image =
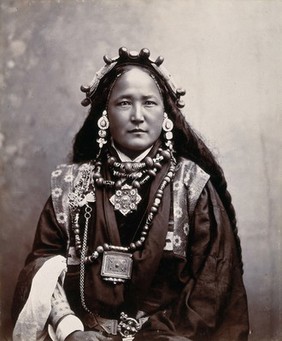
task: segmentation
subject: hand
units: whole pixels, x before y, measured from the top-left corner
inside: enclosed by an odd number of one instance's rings
[[[100,332],[90,331],[76,331],[72,333],[64,340],[67,341],[109,341],[114,340],[110,337],[103,336]]]

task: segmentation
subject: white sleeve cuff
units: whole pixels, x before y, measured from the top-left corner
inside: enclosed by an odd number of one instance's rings
[[[60,321],[56,329],[56,336],[58,340],[59,341],[64,341],[68,335],[69,335],[75,331],[84,331],[84,327],[80,319],[74,315],[67,315]]]

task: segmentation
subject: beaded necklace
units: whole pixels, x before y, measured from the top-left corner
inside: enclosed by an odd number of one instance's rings
[[[74,191],[69,196],[69,200],[72,211],[73,221],[72,228],[74,236],[75,247],[77,255],[82,259],[84,263],[93,263],[101,254],[103,256],[102,269],[101,274],[105,281],[120,282],[124,282],[125,279],[130,278],[132,262],[131,257],[131,253],[142,247],[148,234],[154,218],[158,211],[163,195],[164,188],[170,183],[174,175],[176,162],[171,150],[165,150],[159,148],[155,158],[145,157],[144,162],[134,163],[125,163],[119,162],[112,156],[108,155],[108,165],[112,170],[112,174],[121,179],[114,181],[104,180],[101,175],[101,160],[97,160],[94,164],[88,164],[83,167],[81,171],[81,175],[78,181],[75,185]],[[153,202],[138,240],[132,242],[127,246],[117,246],[106,243],[99,245],[91,255],[86,256],[88,226],[92,210],[90,203],[95,201],[95,193],[94,184],[100,187],[114,188],[117,192],[110,198],[110,202],[114,205],[114,208],[119,210],[119,201],[115,198],[119,196],[125,196],[127,190],[135,195],[135,191],[152,178],[162,167],[162,161],[170,161],[170,165],[167,173],[157,191]],[[113,261],[112,256],[121,261],[128,273],[115,276],[107,276],[109,263]],[[83,242],[81,242],[80,233],[79,219],[83,206],[84,210],[85,227],[84,231]],[[131,203],[131,208],[137,209],[137,202]],[[128,184],[128,180],[132,181],[131,185]],[[120,195],[121,190],[125,193]],[[140,196],[137,192],[136,196]],[[112,254],[113,250],[116,253]]]
[[[149,233],[154,218],[158,212],[166,186],[172,181],[175,173],[176,161],[174,157],[172,148],[165,150],[159,148],[155,158],[146,157],[143,162],[132,164],[118,162],[114,157],[108,156],[108,164],[112,171],[112,175],[120,179],[116,181],[111,181],[103,179],[101,175],[101,161],[97,160],[94,164],[90,163],[83,166],[81,170],[81,175],[74,187],[74,191],[69,196],[69,201],[73,219],[72,224],[72,228],[74,235],[76,253],[80,258],[80,293],[82,306],[88,312],[93,314],[88,308],[85,301],[84,289],[85,277],[85,265],[93,263],[102,255],[101,277],[106,281],[114,284],[122,283],[131,278],[132,268],[133,262],[132,255],[134,251],[141,249]],[[157,173],[162,167],[161,162],[169,160],[170,164],[168,170],[157,191],[143,227],[139,238],[126,246],[118,246],[107,243],[97,246],[96,250],[87,256],[87,245],[89,222],[91,218],[92,208],[88,203],[95,202],[95,185],[110,188],[115,188],[116,192],[114,196],[117,196],[119,191],[124,187],[128,186],[128,180],[132,181],[130,190],[139,188]],[[83,239],[81,243],[80,234],[79,218],[84,208],[83,214],[85,221]]]

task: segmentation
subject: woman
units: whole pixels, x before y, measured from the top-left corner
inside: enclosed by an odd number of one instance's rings
[[[15,322],[14,340],[41,339],[50,337],[54,340],[246,340],[248,333],[248,318],[246,296],[242,278],[242,264],[240,243],[237,233],[235,214],[223,173],[210,151],[185,120],[179,108],[185,106],[181,98],[186,92],[176,88],[171,77],[162,66],[163,58],[151,61],[149,49],[142,49],[138,54],[121,47],[118,58],[104,57],[106,64],[95,76],[90,86],[81,88],[87,97],[82,101],[83,106],[91,105],[89,114],[75,139],[73,151],[73,164],[60,166],[52,174],[52,194],[41,215],[32,251],[20,276],[15,296],[13,313]]]

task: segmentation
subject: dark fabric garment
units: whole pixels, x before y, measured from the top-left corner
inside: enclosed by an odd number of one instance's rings
[[[175,289],[170,292],[174,293],[167,305],[158,307],[156,313],[151,316],[147,328],[143,328],[140,334],[140,341],[143,333],[149,337],[151,331],[158,330],[168,334],[183,335],[194,340],[248,340],[248,315],[247,300],[233,234],[227,215],[217,194],[210,182],[209,182],[203,192],[196,208],[190,235],[190,245],[187,260],[179,259],[175,269],[175,274],[166,278],[167,286],[171,288],[172,278],[176,279]],[[159,287],[160,283],[155,286],[166,298],[170,291]],[[153,285],[151,293],[155,291]],[[154,340],[152,335],[150,339]]]
[[[104,317],[109,318],[118,318],[122,309],[127,308],[128,312],[136,314],[138,307],[138,301],[144,296],[150,285],[153,275],[156,271],[161,258],[166,236],[169,218],[170,196],[170,185],[165,187],[162,203],[159,208],[159,212],[154,219],[149,234],[141,251],[135,251],[133,254],[133,270],[131,282],[117,285],[106,284],[100,275],[102,258],[101,256],[93,265],[87,267],[85,283],[85,295],[87,307],[93,312],[97,312]],[[106,242],[110,244],[120,246],[122,245],[117,224],[116,214],[109,199],[115,192],[104,189],[96,188],[96,205],[94,218],[91,223],[91,232],[90,236],[89,253],[93,252],[98,246]],[[152,205],[156,191],[162,182],[167,173],[170,163],[166,163],[154,179],[153,183],[147,185],[148,193],[140,210],[138,205],[138,213],[134,212],[123,218],[124,226],[129,226],[134,220],[133,233],[140,226],[142,228],[145,222],[145,218]],[[77,300],[79,294],[77,266],[73,274],[70,270],[66,277],[65,286],[68,295],[76,306],[81,307]],[[105,166],[103,169],[103,177],[106,179],[111,179]],[[84,310],[80,309],[74,311],[79,315],[84,314]]]
[[[146,340],[167,341],[178,340],[182,336],[192,340],[247,340],[248,332],[248,319],[247,302],[233,234],[227,215],[218,196],[210,181],[201,194],[192,219],[189,236],[188,258],[177,256],[172,252],[162,251],[164,232],[157,229],[152,231],[152,238],[148,239],[148,243],[152,243],[144,257],[145,274],[150,272],[149,287],[145,289],[137,300],[137,307],[150,315],[150,319],[143,327],[136,337],[136,341]],[[65,255],[66,236],[62,232],[56,221],[53,210],[51,200],[49,199],[41,217],[35,239],[33,250],[27,260],[27,267],[20,277],[19,288],[23,287],[25,279],[30,276],[29,269],[46,257],[58,254]],[[66,279],[66,291],[71,306],[79,317],[83,318],[79,295],[79,273],[74,271],[69,273]],[[118,310],[117,303],[123,305],[128,296],[122,296],[117,286],[111,289],[114,293],[113,300],[102,307],[110,307],[106,312],[107,317],[115,318]],[[138,268],[133,275],[133,283],[139,282],[129,290],[130,298],[146,285],[146,276],[139,277]],[[165,206],[163,212],[166,216],[160,215],[157,227],[162,226],[168,222],[169,206]],[[15,295],[18,306],[22,307],[28,293],[20,290]],[[96,290],[88,276],[87,283],[88,300],[91,300],[91,291]],[[155,254],[151,254],[150,250],[155,247],[159,248],[156,257],[162,257],[155,262]],[[148,267],[146,257],[156,266],[155,271],[151,271],[150,263]],[[142,267],[142,254],[137,254],[138,259]],[[102,300],[108,301],[108,297],[101,297]],[[19,311],[19,307],[15,311],[15,318]],[[99,275],[99,270],[91,276]],[[101,283],[101,285],[110,286],[110,284]],[[110,316],[111,306],[114,307]]]

